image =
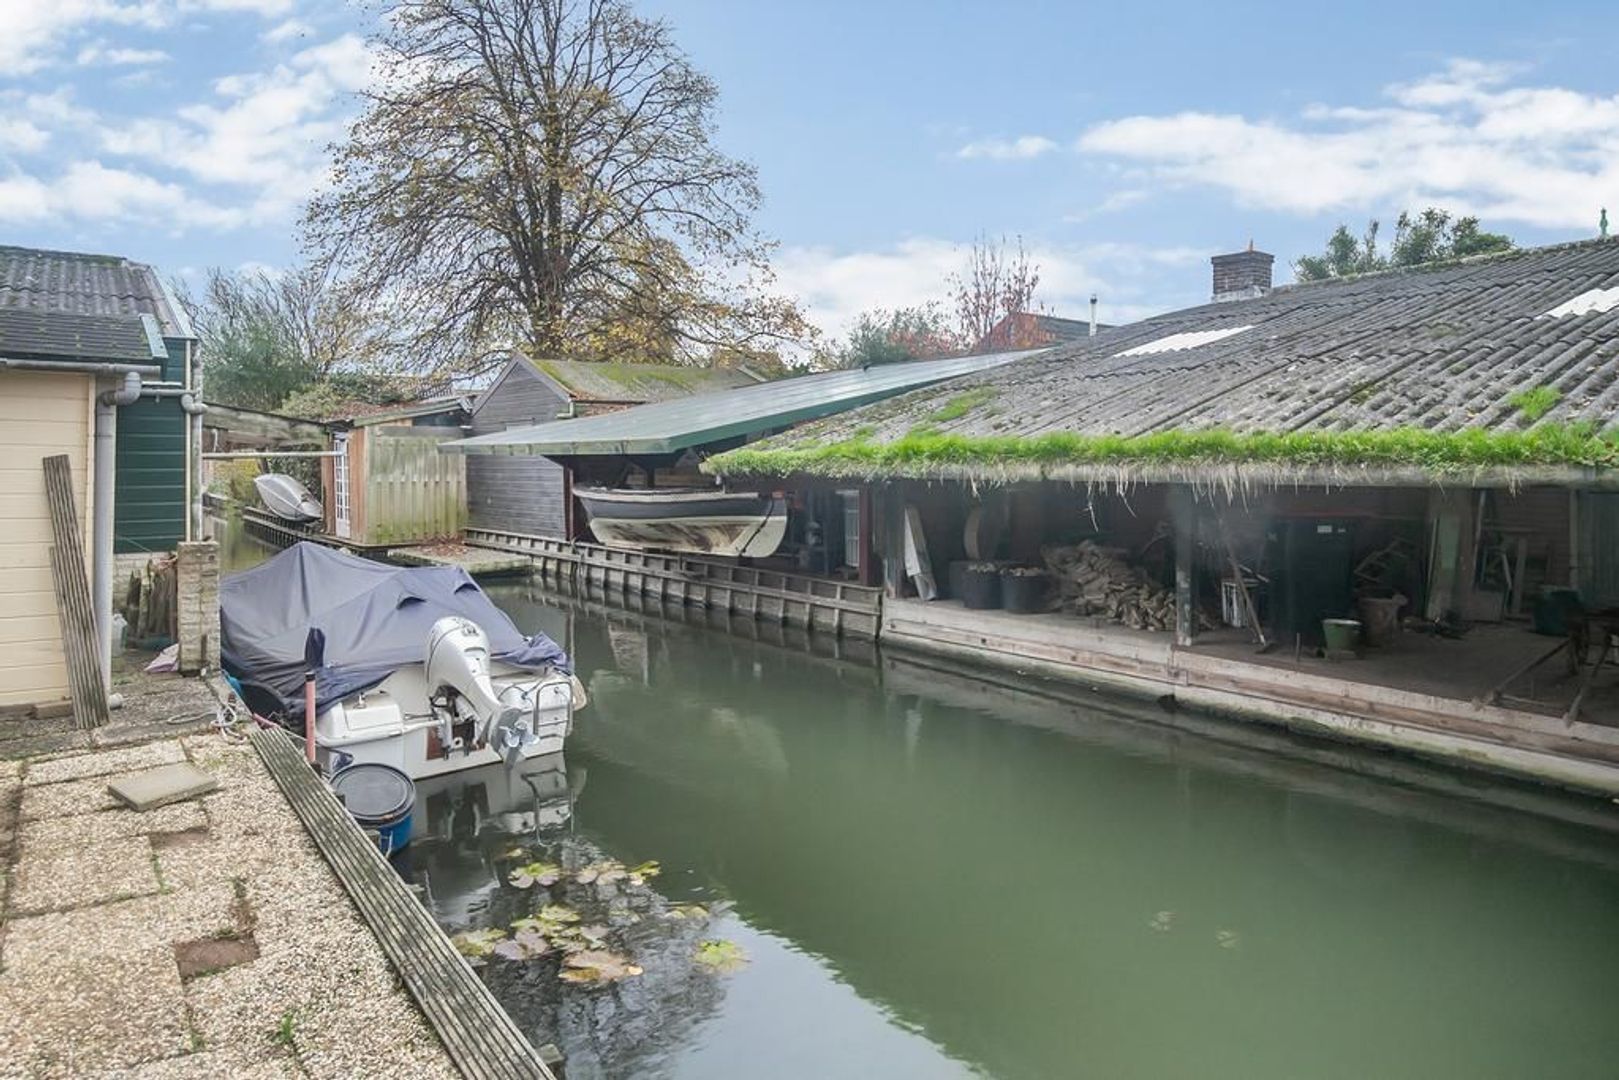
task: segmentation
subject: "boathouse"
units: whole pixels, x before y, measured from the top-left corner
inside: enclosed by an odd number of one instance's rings
[[[1271,255],[1253,250],[1216,257],[1213,303],[1144,320],[988,371],[817,421],[704,462],[725,483],[868,491],[874,498],[885,582],[881,640],[957,661],[1048,674],[1495,767],[1585,789],[1619,792],[1619,671],[1609,644],[1619,626],[1619,438],[1611,428],[1619,395],[1619,243],[1598,240],[1327,282],[1271,288]]]
[[[481,461],[546,459],[567,471],[568,482],[609,489],[714,488],[714,480],[699,470],[706,458],[800,424],[969,373],[986,371],[1033,353],[1022,351],[892,364],[863,369],[815,373],[639,406],[488,433],[443,446],[446,451],[468,456],[469,468]],[[870,538],[870,510],[854,491],[817,490],[813,499],[789,498],[788,542],[775,561],[776,568],[872,580],[872,562],[861,555]],[[515,501],[533,497],[522,491],[498,493],[495,498]],[[522,530],[482,529],[491,534]],[[575,534],[587,535],[581,522]]]
[[[753,385],[764,381],[764,377],[744,369],[533,359],[514,352],[470,411],[469,429],[472,436],[487,436],[566,418],[591,416]],[[539,456],[486,455],[466,458],[469,522],[476,528],[566,539],[574,538],[578,527],[571,494],[572,478],[567,465]]]

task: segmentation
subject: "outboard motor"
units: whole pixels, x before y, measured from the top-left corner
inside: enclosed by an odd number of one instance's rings
[[[455,746],[452,728],[455,718],[472,721],[479,741],[486,743],[512,764],[521,758],[524,748],[538,741],[533,720],[517,702],[506,702],[495,690],[491,680],[490,648],[486,634],[475,622],[459,616],[447,616],[435,622],[429,633],[425,673],[431,699],[448,689],[456,695],[455,716],[440,718],[442,746]]]

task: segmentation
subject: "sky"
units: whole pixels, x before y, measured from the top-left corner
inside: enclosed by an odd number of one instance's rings
[[[1619,77],[1610,14],[1598,3],[1261,5],[1164,0],[1147,3],[639,0],[638,11],[669,22],[681,47],[721,88],[716,140],[723,152],[755,163],[765,198],[756,223],[774,241],[777,281],[832,336],[860,311],[939,299],[975,236],[1020,238],[1041,269],[1040,302],[1053,312],[1082,318],[1093,291],[1107,323],[1206,301],[1209,255],[1254,245],[1277,255],[1278,282],[1298,255],[1319,250],[1335,225],[1381,218],[1388,234],[1400,209],[1433,205],[1472,214],[1526,246],[1594,236],[1601,207],[1619,208]],[[304,199],[322,183],[328,143],[341,137],[368,74],[365,42],[376,9],[328,0],[0,0],[0,242],[125,254],[193,283],[210,267],[282,269],[298,260],[297,222]]]

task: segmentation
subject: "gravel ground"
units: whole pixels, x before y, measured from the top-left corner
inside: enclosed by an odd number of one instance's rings
[[[194,696],[177,696],[171,684],[160,703],[87,740],[98,746],[81,749],[79,733],[63,733],[75,749],[0,763],[0,1077],[449,1077],[457,1074],[369,932],[250,747],[213,733],[178,735],[175,719],[208,707]],[[110,779],[186,758],[217,777],[218,792],[143,814],[116,807],[105,791]],[[231,966],[182,979],[175,946],[202,941],[230,941]],[[164,735],[156,741],[133,742],[132,730]]]

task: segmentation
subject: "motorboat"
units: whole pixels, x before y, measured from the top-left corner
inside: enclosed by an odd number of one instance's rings
[[[260,474],[254,478],[254,484],[261,501],[266,508],[277,517],[290,522],[299,523],[319,522],[323,518],[322,504],[311,494],[305,485],[289,474]]]
[[[593,536],[607,546],[721,556],[765,557],[775,552],[787,534],[787,510],[785,500],[780,494],[726,491],[714,489],[621,489],[575,488],[575,495],[585,509]]]
[[[225,578],[220,589],[222,665],[255,715],[303,735],[306,676],[314,679],[316,760],[328,774],[357,763],[378,762],[396,767],[415,780],[502,762],[507,764],[562,751],[575,711],[586,702],[563,649],[543,633],[525,637],[467,573],[458,567],[397,568],[306,542],[289,547],[258,567]]]

